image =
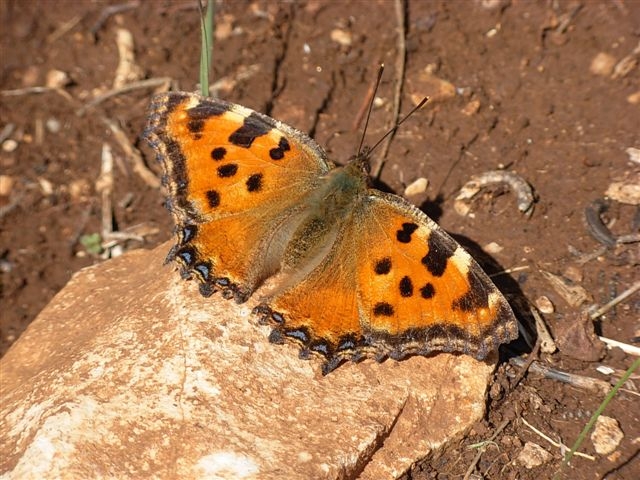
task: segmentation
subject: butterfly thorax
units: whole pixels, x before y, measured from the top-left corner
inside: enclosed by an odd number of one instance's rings
[[[285,253],[284,268],[295,268],[303,264],[314,263],[312,259],[320,257],[325,254],[326,247],[331,245],[339,232],[340,225],[344,225],[347,218],[353,213],[355,205],[362,200],[368,189],[368,175],[363,163],[359,158],[355,158],[344,166],[335,168],[322,178],[316,191],[305,200],[305,207],[299,224],[292,236]]]

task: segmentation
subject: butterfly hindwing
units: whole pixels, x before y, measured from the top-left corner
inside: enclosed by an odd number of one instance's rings
[[[482,358],[501,343],[515,338],[517,332],[511,310],[505,299],[474,260],[459,244],[423,213],[399,197],[370,189],[360,202],[356,202],[326,256],[303,278],[268,300],[259,310],[275,323],[274,338],[294,340],[306,349],[326,356],[325,374],[346,359],[357,360],[366,356],[380,359],[389,356],[398,359],[414,354],[424,355],[437,351],[458,351]]]
[[[401,358],[409,354],[427,354],[433,351],[458,351],[482,358],[504,341],[513,339],[517,334],[512,312],[506,300],[471,256],[450,236],[422,212],[399,197],[370,189],[358,213],[362,230],[358,250],[367,254],[360,256],[357,265],[357,282],[358,300],[362,315],[363,331],[379,349],[386,349],[391,356]]]

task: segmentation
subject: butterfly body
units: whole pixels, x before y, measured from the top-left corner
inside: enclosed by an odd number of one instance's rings
[[[469,254],[421,211],[399,197],[369,188],[366,154],[357,157],[343,167],[334,167],[320,147],[306,135],[282,123],[241,106],[192,94],[177,92],[157,95],[152,103],[147,136],[164,166],[169,208],[174,217],[178,241],[167,258],[177,261],[186,276],[193,275],[199,280],[201,292],[207,296],[220,289],[224,296],[244,302],[271,276],[279,279],[255,310],[263,322],[274,325],[270,340],[275,343],[293,341],[301,345],[301,358],[313,353],[325,356],[324,373],[330,372],[346,359],[359,360],[366,357],[402,359],[408,355],[426,355],[436,351],[458,351],[482,358],[501,343],[517,336],[516,323],[508,303]]]
[[[345,224],[353,213],[356,204],[365,194],[367,186],[367,177],[363,172],[354,167],[355,163],[351,162],[347,166],[335,168],[322,178],[316,188],[303,202],[302,218],[288,242],[280,269],[294,269],[318,256],[327,246],[332,244],[341,225]]]

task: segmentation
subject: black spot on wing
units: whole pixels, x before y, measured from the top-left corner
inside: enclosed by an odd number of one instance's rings
[[[290,150],[290,146],[288,141],[285,137],[281,137],[277,148],[272,148],[269,152],[271,159],[276,160],[281,160],[284,156],[286,152]]]
[[[427,283],[420,289],[420,293],[423,299],[429,299],[431,298],[435,295],[435,291],[434,287],[431,283]]]
[[[262,184],[263,174],[259,173],[257,174],[253,174],[247,179],[246,184],[248,192],[256,192],[262,190]]]
[[[437,231],[432,231],[428,239],[428,253],[421,260],[429,272],[436,277],[440,277],[444,274],[447,264],[448,259],[452,257],[457,247],[457,244],[447,236]]]
[[[252,114],[245,118],[242,126],[230,135],[229,142],[240,147],[247,148],[251,147],[252,144],[255,139],[268,133],[273,128],[266,123],[259,115],[254,112]]]
[[[218,116],[224,113],[228,110],[228,106],[226,105],[213,102],[209,102],[203,101],[194,107],[186,110],[189,117],[187,127],[189,130],[195,137],[197,139],[201,138],[202,131],[206,120],[214,116]]]
[[[413,294],[413,284],[411,280],[408,276],[404,276],[401,280],[399,284],[399,287],[400,293],[402,297],[411,297]]]
[[[394,312],[393,306],[388,303],[384,302],[378,302],[374,307],[374,308],[373,312],[375,316],[393,316]]]
[[[387,274],[390,272],[392,264],[391,262],[391,258],[390,257],[386,257],[376,261],[376,262],[374,266],[374,270],[376,274],[381,275]]]
[[[219,206],[220,202],[220,195],[217,191],[213,190],[206,191],[206,195],[208,203],[211,208],[215,208]]]
[[[238,165],[236,164],[231,163],[229,164],[224,164],[217,168],[217,172],[219,177],[224,178],[232,177],[236,174],[238,169]]]
[[[227,152],[225,148],[223,147],[216,147],[218,148],[214,148],[211,152],[211,156],[213,160],[218,161],[222,160],[225,156]]]
[[[473,272],[474,265],[471,265],[467,275],[467,279],[469,283],[469,290],[459,298],[453,301],[452,306],[455,309],[469,312],[481,308],[487,308],[489,305],[489,293],[493,290],[493,286],[482,280],[481,275]]]
[[[201,133],[204,128],[204,120],[193,120],[193,119],[188,121],[187,126],[187,127],[192,134],[194,134],[197,139],[201,138]]]
[[[211,264],[208,262],[202,262],[197,264],[193,267],[194,269],[205,282],[209,280],[210,275],[211,271]]]
[[[331,344],[326,341],[322,339],[318,339],[311,342],[309,346],[309,350],[323,355],[323,356],[327,357],[331,356],[333,352]]]
[[[172,112],[180,105],[189,98],[189,94],[182,92],[171,92],[173,93],[163,94],[158,97],[158,99],[163,99],[166,103],[167,111]],[[154,104],[157,100],[154,100]]]
[[[207,101],[201,101],[199,104],[187,110],[188,115],[191,120],[206,120],[212,117],[221,115],[229,110],[229,105],[223,103]]]
[[[402,229],[397,231],[396,234],[397,240],[402,243],[410,243],[412,234],[418,229],[418,225],[414,223],[410,222],[406,222],[402,224]]]
[[[309,343],[311,337],[308,330],[304,327],[300,327],[294,329],[284,330],[283,335],[300,343],[305,345]]]
[[[346,334],[341,337],[336,349],[337,352],[348,351],[357,349],[358,343],[356,337],[352,334]]]

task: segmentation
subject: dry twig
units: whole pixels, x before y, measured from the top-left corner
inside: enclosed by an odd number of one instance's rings
[[[397,126],[400,113],[400,104],[405,75],[406,63],[406,29],[405,22],[406,6],[404,0],[396,0],[394,2],[398,36],[397,37],[398,52],[396,56],[396,77],[394,94],[393,113],[392,119],[394,126]],[[376,160],[376,164],[371,169],[373,178],[379,178],[387,156],[395,132],[392,132],[387,138],[380,154]]]
[[[468,480],[473,472],[481,457],[485,450],[484,446],[479,449],[472,462],[469,466],[462,480]],[[496,429],[492,436],[487,441],[483,442],[485,445],[489,443],[494,441],[497,437],[511,421],[510,419],[505,419]]]
[[[9,90],[4,90],[0,91],[0,96],[18,96],[30,94],[38,94],[52,92],[58,93],[60,95],[70,102],[76,102],[70,94],[61,88],[44,86],[35,86],[33,87],[29,87],[17,89]]]
[[[610,385],[605,381],[584,376],[567,373],[547,366],[537,361],[531,363],[529,371],[539,374],[547,378],[569,384],[579,388],[583,388],[601,394],[606,394],[610,389]],[[514,357],[509,360],[510,364],[520,367],[525,366],[526,360],[519,357]]]
[[[101,220],[102,224],[101,235],[103,239],[113,233],[113,205],[112,201],[113,185],[113,157],[111,147],[105,142],[102,147],[101,164],[101,171],[96,183],[96,191],[101,194]]]
[[[52,43],[60,38],[70,31],[82,20],[82,16],[76,15],[68,21],[64,23],[58,28],[53,32],[47,36],[46,41],[48,43]]]
[[[171,81],[171,77],[158,77],[130,83],[119,88],[116,88],[96,97],[92,100],[88,102],[76,111],[77,115],[82,116],[88,110],[108,99],[112,97],[138,89],[148,88],[152,88],[164,85],[166,85],[167,90]]]
[[[560,442],[555,441],[545,434],[533,426],[522,417],[521,419],[525,425],[531,429],[535,433],[539,436],[547,441],[554,446],[560,449],[562,455],[564,458],[565,452],[569,451],[569,447]],[[578,452],[575,452],[574,455],[594,461],[595,461],[595,457],[590,455]]]
[[[638,347],[601,336],[597,337],[609,347],[612,348],[616,347],[619,348],[626,353],[632,355],[636,356],[640,356],[640,347]]]
[[[594,320],[604,314],[609,310],[618,304],[625,300],[639,290],[640,290],[640,281],[636,282],[630,287],[619,295],[603,306],[590,313],[590,318]]]
[[[131,161],[133,165],[133,171],[148,185],[153,188],[160,188],[160,181],[152,171],[148,169],[144,162],[140,153],[131,143],[126,135],[115,122],[103,116],[103,122],[109,127],[113,134],[115,139]]]
[[[454,208],[456,212],[463,216],[468,214],[470,210],[469,201],[479,193],[482,188],[492,185],[499,184],[506,184],[516,194],[518,210],[528,216],[532,214],[533,210],[534,200],[533,189],[524,179],[515,173],[503,170],[497,170],[483,173],[479,175],[474,175],[461,189],[454,202]]]
[[[101,13],[99,17],[90,30],[91,34],[95,36],[102,27],[104,23],[108,20],[108,18],[114,15],[128,10],[137,8],[141,2],[137,0],[117,5],[112,5],[104,8]]]
[[[541,338],[539,335],[534,346],[534,347],[524,363],[521,367],[515,378],[511,383],[512,385],[511,390],[515,389],[526,374],[533,363],[538,357],[540,349],[541,342]]]
[[[142,68],[135,63],[135,53],[133,36],[129,30],[120,27],[116,32],[116,43],[118,48],[119,60],[116,70],[113,84],[113,88],[121,88],[126,85],[135,81],[139,81],[144,76]]]
[[[557,346],[548,329],[542,318],[535,307],[531,305],[530,311],[535,320],[536,330],[537,336],[540,341],[540,347],[542,352],[547,354],[553,353],[557,350]]]

